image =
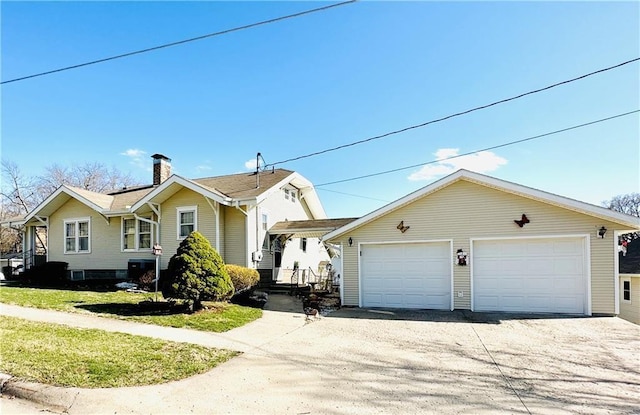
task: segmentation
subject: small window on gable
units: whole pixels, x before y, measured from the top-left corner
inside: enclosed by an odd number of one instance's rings
[[[291,201],[295,203],[296,201],[297,196],[297,192],[294,190],[292,190],[291,193]]]
[[[187,207],[181,207],[177,208],[177,239],[183,239],[193,232],[197,230],[197,206],[191,206]]]
[[[287,199],[288,201],[290,197],[290,193],[289,189],[284,189],[284,193],[286,201]]]
[[[623,300],[629,302],[631,302],[631,281],[629,280],[623,280]]]

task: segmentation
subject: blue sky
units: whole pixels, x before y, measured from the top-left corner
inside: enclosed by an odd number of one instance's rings
[[[386,2],[364,1],[313,14],[140,55],[32,79],[2,85],[2,158],[16,162],[26,174],[42,174],[44,165],[98,162],[129,172],[143,183],[151,182],[151,155],[158,152],[171,158],[174,172],[190,179],[247,171],[246,164],[260,152],[269,164],[414,125],[569,79],[640,56],[640,2]],[[1,6],[2,81],[184,39],[331,4],[323,2],[3,2]],[[329,217],[360,216],[462,167],[594,204],[618,194],[640,191],[640,117],[633,115],[478,155],[339,184],[317,187]],[[640,109],[640,64],[635,63],[498,106],[372,142],[277,166],[298,171],[316,185],[427,162],[449,155],[464,153]]]

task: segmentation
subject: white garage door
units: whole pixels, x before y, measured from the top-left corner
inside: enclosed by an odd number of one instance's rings
[[[582,314],[586,314],[587,258],[584,238],[551,238],[541,239],[474,241],[472,262],[474,311],[536,312]]]
[[[451,295],[451,261],[450,246],[448,242],[387,244],[363,245],[361,251],[361,266],[362,306],[369,307],[408,308],[431,309],[450,309]]]

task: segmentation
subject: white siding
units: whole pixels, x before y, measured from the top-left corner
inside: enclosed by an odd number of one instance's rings
[[[261,213],[265,211],[268,215],[268,229],[277,222],[287,220],[291,221],[298,220],[321,219],[312,217],[303,198],[296,197],[295,202],[285,199],[283,190],[281,190],[273,192],[264,200],[260,204],[258,208],[259,234],[257,245],[258,249],[261,249],[264,232],[261,226]],[[300,239],[296,238],[286,243],[282,258],[282,269],[292,269],[294,261],[298,261],[301,269],[307,269],[311,268],[314,272],[318,273],[318,266],[321,261],[329,261],[329,256],[318,238],[308,238],[306,252],[302,252]],[[263,261],[260,262],[258,267],[262,269],[271,269],[273,266],[273,257],[268,250],[263,250]],[[286,279],[288,275],[284,271],[277,277],[281,280]],[[255,222],[255,210],[251,215]],[[252,246],[257,246],[254,241]]]

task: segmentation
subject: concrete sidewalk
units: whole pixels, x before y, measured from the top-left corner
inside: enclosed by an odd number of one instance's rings
[[[66,325],[79,328],[93,328],[113,332],[118,332],[144,336],[179,342],[191,343],[209,347],[220,348],[247,353],[254,349],[258,349],[272,341],[303,326],[305,322],[305,318],[300,301],[294,297],[286,295],[271,295],[263,312],[263,317],[244,326],[222,333],[205,332],[191,329],[167,327],[91,315],[71,313],[17,306],[5,304],[0,304],[0,315],[16,317],[33,321],[46,322]]]
[[[262,354],[264,349],[268,344],[289,334],[303,327],[306,322],[301,303],[297,298],[286,295],[271,295],[261,318],[244,326],[222,333],[207,332],[189,329],[166,327],[116,319],[10,305],[0,303],[0,315],[22,318],[27,320],[65,325],[78,328],[87,328],[138,335],[237,351],[247,354]],[[134,389],[139,389],[155,396],[163,395],[169,386],[186,382],[191,385],[193,381],[184,380],[160,385],[154,385],[137,388],[91,389],[58,387],[35,383],[13,380],[11,376],[0,373],[0,390],[1,394],[28,400],[60,413],[66,413],[80,397],[93,403],[95,396],[108,395],[110,400],[117,400],[117,396],[128,395],[124,391],[130,392]]]

